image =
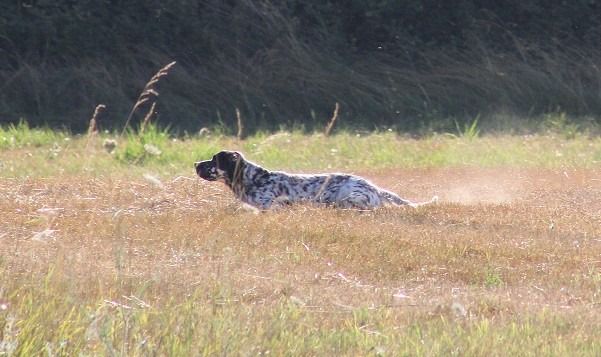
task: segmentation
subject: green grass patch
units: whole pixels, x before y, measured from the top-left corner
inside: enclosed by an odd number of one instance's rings
[[[66,139],[69,139],[69,134],[62,131],[57,131],[46,128],[32,128],[24,121],[22,121],[17,124],[10,124],[6,126],[0,126],[0,150],[28,147],[40,147],[46,145],[51,145],[55,143],[59,143]]]
[[[114,173],[150,169],[160,173],[184,173],[191,170],[193,162],[207,159],[220,150],[240,150],[249,159],[273,170],[314,171],[351,171],[361,169],[451,167],[465,166],[494,167],[507,166],[522,167],[568,168],[573,167],[593,168],[601,164],[601,138],[582,135],[544,134],[520,136],[501,135],[497,136],[475,134],[473,124],[466,128],[468,134],[458,136],[443,134],[416,139],[389,132],[360,133],[343,131],[329,137],[318,134],[308,134],[298,131],[293,132],[259,133],[241,141],[229,136],[219,135],[174,137],[165,129],[150,124],[144,131],[129,131],[122,137],[105,133],[92,136],[70,136],[63,132],[55,132],[44,129],[31,129],[25,123],[0,129],[0,165],[3,169],[1,176],[76,174],[83,171],[92,174],[103,174],[109,170]],[[117,145],[110,153],[104,145],[107,140],[115,140]]]
[[[140,165],[153,161],[164,162],[171,159],[175,159],[173,150],[164,154],[163,151],[170,139],[169,128],[163,129],[150,122],[144,129],[132,130],[127,130],[123,138],[121,146],[116,149],[115,158],[122,163]]]

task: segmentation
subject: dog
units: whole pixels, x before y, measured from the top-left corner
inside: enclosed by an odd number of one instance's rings
[[[221,151],[213,156],[211,160],[197,162],[194,164],[197,175],[208,181],[222,181],[230,188],[238,199],[258,209],[265,210],[278,206],[306,202],[338,208],[367,210],[381,207],[385,205],[417,207],[437,201],[436,195],[429,202],[415,203],[400,197],[394,193],[381,188],[365,179],[355,175],[335,173],[323,174],[291,174],[279,171],[270,171],[245,159],[241,153],[234,151]]]

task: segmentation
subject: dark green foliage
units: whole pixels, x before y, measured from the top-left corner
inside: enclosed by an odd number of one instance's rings
[[[325,1],[187,0],[101,0],[22,0],[0,2],[0,123],[25,118],[34,125],[66,126],[75,130],[84,130],[97,103],[107,104],[107,109],[99,121],[100,128],[120,128],[146,81],[163,65],[176,60],[179,65],[159,84],[158,121],[180,129],[194,129],[219,123],[235,128],[235,108],[240,108],[246,129],[268,128],[296,124],[322,128],[331,116],[336,101],[341,104],[341,124],[368,127],[391,125],[403,129],[416,129],[448,117],[470,120],[480,113],[483,123],[489,114],[501,111],[527,115],[559,111],[577,115],[601,115],[601,17],[599,0],[458,1],[422,0],[392,1],[329,0]]]

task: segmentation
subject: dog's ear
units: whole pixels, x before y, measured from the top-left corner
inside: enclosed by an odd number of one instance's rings
[[[229,166],[234,165],[240,161],[241,161],[242,157],[242,156],[239,152],[231,151],[221,151],[215,155],[214,158],[218,167]]]
[[[234,176],[241,172],[244,167],[243,159],[242,155],[238,152],[232,151],[222,151],[215,155],[215,159],[217,168],[225,172],[226,183],[229,184],[234,181]]]

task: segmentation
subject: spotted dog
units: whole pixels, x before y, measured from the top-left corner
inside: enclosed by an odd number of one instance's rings
[[[399,206],[405,205],[415,207],[436,201],[437,197],[428,202],[414,203],[401,198],[396,194],[378,187],[364,178],[352,175],[335,173],[310,175],[304,174],[293,174],[277,171],[270,171],[245,159],[241,153],[232,151],[221,151],[213,156],[211,160],[196,162],[195,166],[198,176],[209,181],[222,181],[231,188],[237,198],[250,205],[260,209],[268,209],[277,205],[290,204],[298,202],[311,202],[339,208],[372,209],[388,204]]]

